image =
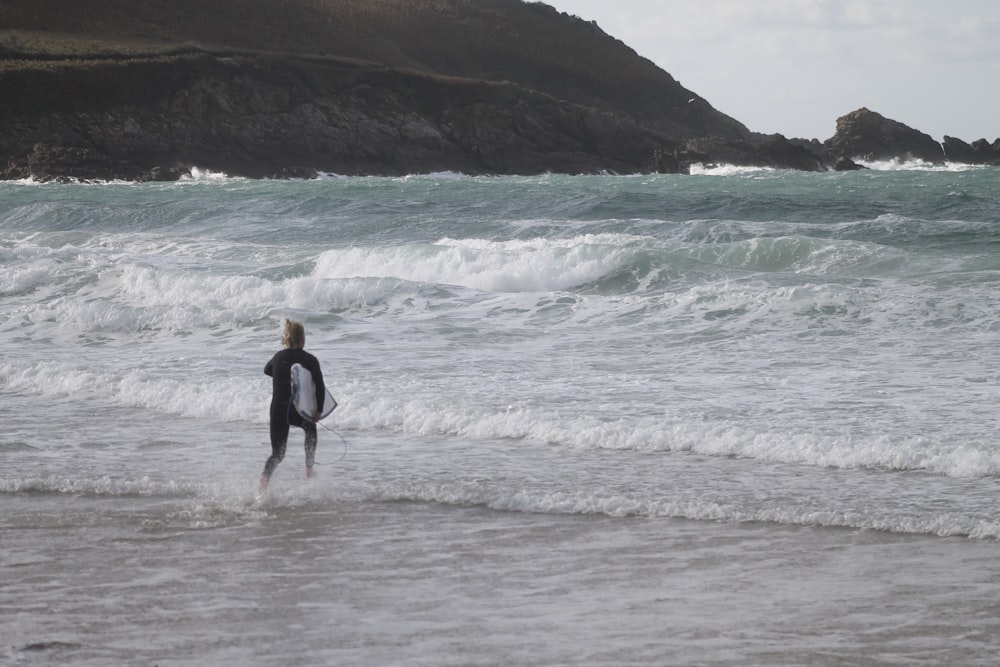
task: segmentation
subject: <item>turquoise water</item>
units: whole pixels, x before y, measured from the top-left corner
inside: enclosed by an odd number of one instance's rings
[[[325,664],[764,664],[913,664],[922,660],[989,665],[995,651],[1000,446],[996,440],[1000,199],[996,169],[903,169],[827,174],[728,169],[681,176],[323,178],[315,181],[250,181],[205,174],[175,184],[0,184],[0,416],[0,500],[4,548],[0,654],[14,663]],[[264,503],[253,495],[267,453],[268,358],[278,349],[284,317],[300,319],[340,406],[320,434],[320,479],[304,481],[298,433]]]

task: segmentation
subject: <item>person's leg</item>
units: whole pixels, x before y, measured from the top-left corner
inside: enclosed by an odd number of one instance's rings
[[[304,423],[302,427],[305,432],[305,440],[304,444],[305,448],[306,474],[307,478],[313,476],[313,466],[315,462],[315,455],[318,439],[317,428],[314,423]]]
[[[260,492],[266,491],[271,476],[276,468],[281,462],[285,455],[289,430],[289,426],[283,412],[279,410],[272,410],[270,422],[270,438],[272,449],[271,455],[267,460],[260,481]]]

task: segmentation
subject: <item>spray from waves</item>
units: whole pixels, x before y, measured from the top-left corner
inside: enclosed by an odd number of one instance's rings
[[[917,159],[907,160],[900,159],[882,160],[866,160],[855,157],[855,162],[869,169],[879,171],[890,171],[894,172],[907,171],[940,172],[960,172],[982,170],[984,166],[950,162],[940,163],[932,163]]]
[[[952,162],[938,163],[932,163],[917,159],[866,160],[855,156],[854,161],[858,164],[874,171],[900,172],[913,171],[936,172],[960,172],[983,169],[983,166]],[[772,177],[779,178],[786,174],[787,170],[764,167],[739,166],[728,164],[707,165],[698,163],[691,166],[691,175],[727,177],[737,176],[750,177]]]
[[[766,167],[738,166],[729,164],[707,165],[700,163],[691,164],[690,175],[707,176],[717,176],[721,177],[732,176],[748,176],[752,177],[767,176],[780,176],[784,171]]]
[[[103,179],[83,179],[72,177],[63,177],[56,181],[36,178],[33,176],[13,181],[10,183],[25,186],[39,186],[59,188],[65,188],[68,184],[96,188],[112,185],[136,187],[136,182],[131,180]],[[177,183],[169,184],[175,186],[179,183],[192,182],[207,182],[242,181],[246,178],[229,176],[225,173],[198,167],[191,167],[188,173],[182,175]]]
[[[246,180],[244,179],[229,176],[223,172],[218,172],[203,168],[196,167],[192,167],[189,173],[182,176],[181,181],[214,181],[237,180]]]

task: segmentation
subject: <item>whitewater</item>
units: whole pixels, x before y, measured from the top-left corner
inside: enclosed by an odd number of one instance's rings
[[[469,177],[460,174],[277,181],[240,179],[198,171],[176,184],[0,182],[0,663],[15,665],[917,665],[993,665],[1000,646],[1000,251],[1000,170],[893,164],[848,174],[726,168],[698,170],[692,175]],[[257,480],[269,453],[267,360],[278,350],[284,319],[300,320],[339,407],[320,429],[317,478],[305,479],[301,431],[295,428],[266,498],[256,498]]]

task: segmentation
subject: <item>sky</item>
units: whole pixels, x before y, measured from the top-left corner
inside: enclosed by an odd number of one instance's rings
[[[670,74],[684,86],[753,131],[825,141],[836,133],[836,118],[864,107],[923,132],[940,141],[947,135],[971,142],[984,137],[991,143],[1000,136],[1000,0],[618,0],[542,0],[559,10],[592,22]]]

